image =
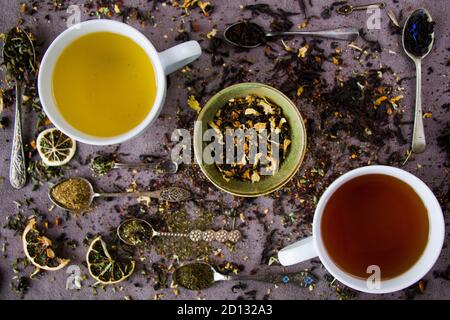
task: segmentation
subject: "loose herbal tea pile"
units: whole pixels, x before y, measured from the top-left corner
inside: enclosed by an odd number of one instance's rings
[[[234,159],[229,163],[230,159],[224,156],[221,163],[215,163],[222,175],[224,180],[229,181],[233,178],[254,183],[260,181],[262,171],[267,175],[272,175],[276,173],[289,152],[291,141],[289,124],[283,113],[282,109],[267,98],[250,95],[249,96],[230,99],[227,104],[217,111],[213,120],[209,124],[225,142],[225,149],[229,148],[230,139],[236,155],[241,155],[242,159]],[[240,129],[243,136],[238,137]],[[230,137],[229,130],[233,130]],[[237,136],[232,135],[237,131]],[[267,153],[262,152],[267,149]]]

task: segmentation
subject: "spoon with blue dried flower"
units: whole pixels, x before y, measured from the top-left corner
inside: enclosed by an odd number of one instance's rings
[[[286,284],[292,284],[304,288],[309,288],[314,286],[315,282],[314,276],[308,270],[291,273],[279,273],[255,275],[225,275],[218,272],[209,264],[201,262],[202,263],[194,263],[183,265],[176,270],[173,277],[175,283],[180,286],[190,290],[201,290],[209,288],[216,282],[221,281],[256,281],[279,285]]]
[[[423,117],[421,95],[421,62],[431,51],[434,41],[434,23],[431,16],[427,10],[422,8],[414,11],[407,19],[403,29],[402,42],[405,53],[412,59],[415,64],[416,70],[416,99],[413,134],[412,145],[412,151],[415,153],[421,153],[425,151],[426,145],[426,141],[423,123]]]
[[[192,196],[190,191],[179,187],[170,187],[154,191],[119,192],[115,193],[98,193],[94,192],[92,184],[87,180],[83,178],[71,178],[60,181],[49,189],[49,197],[52,202],[59,207],[65,210],[76,212],[80,212],[89,209],[95,197],[148,197],[157,199],[161,201],[176,202],[188,201]]]

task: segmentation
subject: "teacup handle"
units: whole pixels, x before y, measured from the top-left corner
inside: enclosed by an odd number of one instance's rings
[[[313,239],[313,237],[308,237],[292,244],[282,249],[278,253],[278,259],[282,266],[287,266],[295,264],[306,261],[318,256]]]
[[[194,61],[199,58],[202,52],[200,45],[197,41],[191,40],[180,44],[159,53],[159,57],[164,70],[165,74],[168,75],[190,63]]]

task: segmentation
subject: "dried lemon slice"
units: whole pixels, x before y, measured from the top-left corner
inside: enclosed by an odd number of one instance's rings
[[[52,241],[40,233],[36,226],[36,218],[31,218],[24,231],[22,237],[23,247],[25,254],[28,259],[36,268],[36,270],[33,274],[37,273],[41,269],[49,271],[54,271],[64,268],[70,261],[70,259],[65,259],[57,257],[52,247]]]
[[[108,251],[106,243],[102,240],[101,236],[99,236],[93,240],[90,245],[86,255],[86,259],[90,275],[97,280],[96,284],[113,284],[121,282],[131,276],[135,267],[135,261],[131,260],[124,263],[112,258]]]
[[[40,133],[37,139],[36,143],[38,152],[41,157],[44,164],[48,166],[61,166],[68,163],[73,157],[76,151],[76,142],[71,138],[67,136],[59,130],[55,128],[51,128],[45,130]]]

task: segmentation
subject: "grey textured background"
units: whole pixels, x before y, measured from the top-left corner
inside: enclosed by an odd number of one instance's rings
[[[388,8],[397,13],[403,8],[406,15],[419,6],[427,7],[436,22],[436,42],[432,54],[424,61],[423,98],[424,111],[433,112],[433,117],[424,121],[429,145],[426,152],[411,159],[405,168],[425,181],[429,186],[434,187],[449,179],[448,169],[443,166],[446,156],[437,148],[436,139],[449,115],[440,106],[449,101],[449,69],[445,64],[449,56],[449,24],[450,2],[446,0],[424,1],[387,1]],[[83,282],[83,288],[78,291],[65,291],[67,275],[64,270],[56,273],[46,273],[31,281],[31,288],[24,298],[29,299],[122,299],[126,295],[136,299],[152,299],[156,293],[164,293],[164,299],[184,298],[235,299],[242,293],[233,293],[231,289],[232,283],[222,283],[200,293],[183,291],[176,297],[170,289],[157,292],[136,272],[132,281],[123,284],[123,290],[106,289],[93,297],[90,286],[94,281],[89,278]],[[134,140],[121,145],[120,151],[131,155],[125,160],[132,161],[141,153],[167,154],[163,146],[163,136],[175,128],[174,115],[179,105],[185,105],[186,94],[180,73],[170,76],[171,84],[162,115],[145,134]],[[4,178],[0,182],[0,224],[4,222],[6,216],[17,211],[13,201],[32,195],[38,208],[45,212],[50,206],[45,186],[32,193],[30,185],[19,191],[13,190],[8,183],[9,160],[12,125],[6,130],[0,130],[0,176]],[[118,215],[112,209],[114,202],[99,202],[97,208],[88,215],[72,219],[65,223],[64,230],[68,237],[81,242],[87,232],[93,233],[105,231],[118,222]],[[143,27],[136,23],[131,23],[147,36],[159,51],[175,45],[174,39],[179,25],[179,9],[159,4],[154,14],[156,25]],[[388,18],[384,10],[382,18],[382,29],[369,31],[369,35],[378,39],[384,49],[379,61],[393,67],[400,77],[414,76],[413,64],[400,52],[399,37],[390,35],[387,29]],[[244,229],[248,238],[240,244],[234,253],[223,250],[228,260],[245,264],[248,271],[259,265],[265,234],[261,226],[254,220]],[[220,31],[227,24],[234,22],[241,16],[250,17],[238,7],[242,4],[255,3],[248,0],[212,1],[216,7],[211,19],[200,17],[197,12],[192,14],[201,27],[201,32],[193,38],[202,38],[215,24]],[[269,285],[250,283],[247,290],[257,290],[257,298],[262,298],[268,289],[272,289],[270,299],[334,299],[339,298],[325,281],[321,280],[312,292],[290,286],[275,288]],[[21,240],[9,230],[0,229],[0,245],[7,243],[6,257],[0,255],[0,299],[18,299],[17,295],[10,291],[9,286],[12,277],[11,264],[15,258],[22,256]],[[61,18],[65,12],[49,12],[51,23],[42,17],[48,12],[41,12],[32,18],[26,17],[27,23],[43,42],[42,52],[60,32],[66,28],[65,23]],[[327,20],[311,20],[310,29],[334,27],[340,25],[352,25],[364,27],[367,13],[360,12],[348,17],[334,16]],[[15,25],[19,17],[19,1],[0,0],[0,32],[5,32]],[[427,290],[416,299],[450,298],[450,282],[440,279],[434,279],[431,272],[426,276]],[[411,119],[411,112],[414,102],[414,80],[404,81],[405,97],[402,107],[406,110],[405,117]],[[122,184],[127,187],[133,178],[144,185],[153,178],[152,174],[143,172],[135,174],[124,174]],[[293,0],[261,1],[286,10],[299,11],[298,2]],[[112,151],[114,147],[95,147],[80,144],[78,153],[82,158],[99,151]],[[447,247],[448,229],[446,243],[434,270],[445,270],[450,262],[450,254]],[[88,272],[82,264],[86,248],[81,245],[76,251],[70,253],[73,263],[80,266],[84,274]],[[397,299],[406,297],[404,291],[380,296],[360,294],[356,298],[367,299]],[[222,194],[211,187],[207,190],[193,190],[212,197],[219,196],[232,203],[233,198]],[[204,55],[192,65],[203,70],[209,75],[209,56]],[[114,182],[116,174],[96,181],[96,186],[109,190]],[[33,122],[24,114],[25,142],[31,139]],[[314,7],[309,8],[311,14],[320,15],[323,6],[332,2],[313,0]],[[256,202],[262,208],[269,208],[269,220],[272,214],[272,200],[263,197]],[[67,172],[68,176],[90,176],[86,168],[79,167]],[[259,71],[251,80],[256,81],[264,79],[264,71],[271,67],[263,63],[258,65]],[[263,56],[263,48],[246,53],[256,61]],[[288,269],[292,271],[311,267],[311,263],[307,262]],[[130,3],[149,8],[147,1],[125,1],[126,5]],[[159,259],[152,253],[148,253],[147,265]],[[8,107],[2,115],[12,119],[13,108]],[[176,182],[184,178],[179,176],[168,177],[167,184]],[[296,15],[291,18],[297,24],[303,21],[303,15]],[[61,230],[53,227],[48,233],[57,235]],[[142,288],[133,287],[134,281],[145,284]],[[434,67],[434,73],[427,75],[427,67]],[[281,270],[281,267],[261,268],[272,271]],[[348,70],[355,68],[350,60],[347,66]],[[264,18],[259,17],[261,24],[269,24]],[[321,278],[325,271],[318,269],[317,273]],[[448,226],[449,219],[448,214],[445,220]],[[80,1],[65,1],[76,4]],[[32,268],[28,267],[27,272],[31,273]],[[89,18],[83,13],[83,19]],[[389,53],[389,49],[397,54]]]

